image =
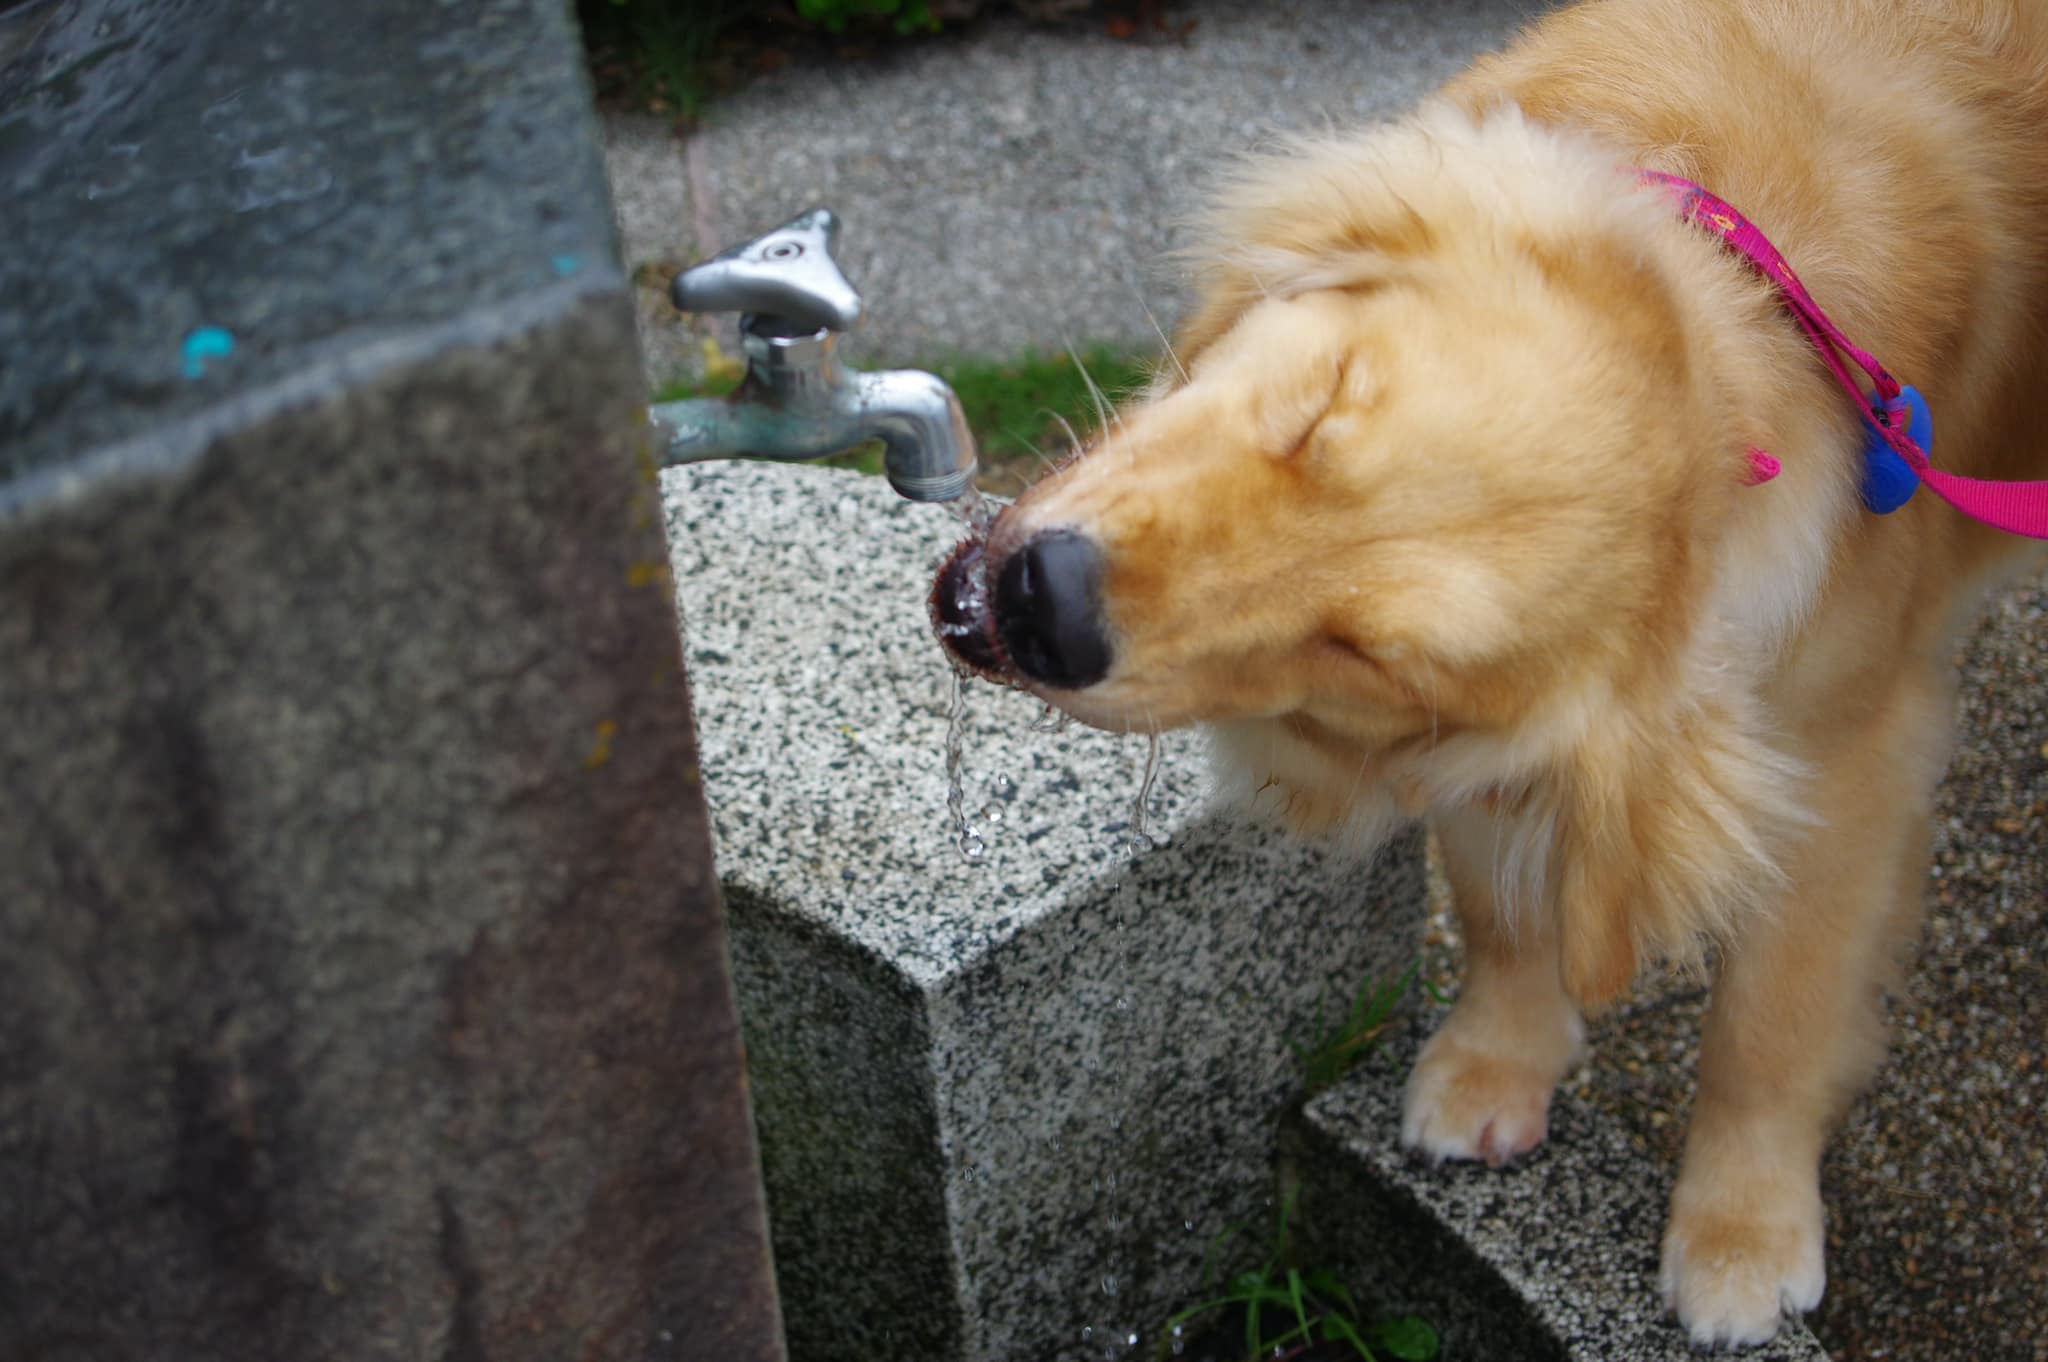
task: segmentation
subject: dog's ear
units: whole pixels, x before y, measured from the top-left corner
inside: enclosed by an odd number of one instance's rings
[[[1778,862],[1790,838],[1811,821],[1798,800],[1803,769],[1760,737],[1755,705],[1691,695],[1659,715],[1632,714],[1602,725],[1573,751],[1557,774],[1550,900],[1557,915],[1565,991],[1586,1011],[1595,1011],[1621,996],[1645,962],[1661,958],[1696,964],[1708,942],[1727,937],[1745,914],[1769,910],[1784,881]]]
[[[1195,307],[1176,329],[1172,347],[1176,362],[1161,372],[1170,377],[1184,373],[1198,358],[1234,327],[1246,309],[1261,296],[1255,281],[1242,270],[1222,269],[1204,288]]]

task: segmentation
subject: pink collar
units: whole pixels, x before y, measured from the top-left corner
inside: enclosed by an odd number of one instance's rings
[[[1775,285],[1789,310],[1811,340],[1838,383],[1863,412],[1875,435],[1870,445],[1873,478],[1887,471],[1877,466],[1889,453],[1905,466],[1893,470],[1899,479],[1914,477],[1964,515],[2007,532],[2038,539],[2048,539],[2048,482],[2001,482],[1952,475],[1934,467],[1911,431],[1917,426],[1922,442],[1930,442],[1931,427],[1917,393],[1902,387],[1875,358],[1854,345],[1825,315],[1779,252],[1752,223],[1725,202],[1690,180],[1653,171],[1640,171],[1641,178],[1671,190],[1686,220],[1712,231]],[[1752,449],[1753,481],[1764,481],[1778,472],[1777,460]],[[1847,369],[1844,356],[1868,375],[1877,397],[1874,403],[1867,399]],[[1903,493],[1887,504],[1873,503],[1873,509],[1891,510],[1911,495],[1912,483],[1906,482]],[[1908,421],[1909,410],[1917,403],[1919,421]],[[1870,482],[1866,480],[1866,502],[1871,500]]]

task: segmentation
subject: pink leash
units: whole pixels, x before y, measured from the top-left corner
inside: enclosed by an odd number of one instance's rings
[[[1897,470],[1894,487],[1911,475],[1964,515],[2002,530],[2031,538],[2048,539],[2048,481],[2003,482],[1958,476],[1934,467],[1912,432],[1916,426],[1922,441],[1930,441],[1931,423],[1917,393],[1900,385],[1873,356],[1856,347],[1828,318],[1781,255],[1755,225],[1721,199],[1689,180],[1652,171],[1641,171],[1642,179],[1662,185],[1674,193],[1687,220],[1714,232],[1774,284],[1838,382],[1888,449],[1907,467]],[[1761,451],[1751,449],[1752,482],[1764,482],[1778,473],[1777,461]],[[1876,413],[1848,371],[1844,355],[1869,375],[1879,403]],[[1890,511],[1912,494],[1909,482],[1885,504],[1872,501],[1871,483],[1866,480],[1866,499],[1875,510]],[[1875,465],[1886,451],[1873,444],[1870,451]]]

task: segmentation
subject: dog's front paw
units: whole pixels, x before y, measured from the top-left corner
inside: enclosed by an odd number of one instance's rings
[[[1744,1214],[1715,1206],[1722,1198],[1709,1195],[1690,1202],[1681,1186],[1663,1246],[1661,1280],[1664,1298],[1696,1345],[1743,1347],[1767,1342],[1776,1334],[1783,1318],[1813,1309],[1822,1297],[1825,1281],[1822,1209],[1817,1189],[1784,1189],[1781,1197],[1761,1197],[1753,1187],[1742,1200],[1748,1207],[1769,1207],[1767,1212]]]
[[[1494,1168],[1535,1148],[1547,1135],[1547,1115],[1553,1089],[1562,1075],[1557,1066],[1475,1047],[1446,1029],[1431,1039],[1417,1060],[1406,1088],[1401,1136],[1403,1147],[1424,1153],[1437,1162],[1449,1159],[1482,1159]]]

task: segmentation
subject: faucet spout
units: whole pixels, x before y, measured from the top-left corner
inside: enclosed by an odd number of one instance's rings
[[[975,446],[957,398],[942,379],[920,370],[857,373],[842,367],[834,352],[839,333],[858,322],[863,305],[830,256],[838,222],[828,210],[817,209],[683,273],[671,291],[682,311],[742,310],[741,339],[748,375],[732,397],[657,404],[649,412],[663,440],[663,461],[670,464],[746,456],[794,461],[817,459],[878,439],[885,448],[885,474],[901,496],[918,501],[951,501],[969,492],[976,469]]]
[[[886,476],[899,494],[914,501],[951,501],[969,490],[976,468],[975,445],[957,398],[943,380],[919,369],[866,373],[847,370],[833,354],[837,336],[827,329],[789,336],[774,318],[748,317],[741,336],[750,367],[745,383],[728,398],[695,399],[656,405],[649,412],[664,442],[663,463],[674,464],[729,457],[755,457],[786,461],[817,460],[876,439],[884,443]]]
[[[867,438],[879,438],[885,446],[885,475],[899,494],[911,500],[930,502],[955,500],[969,489],[977,467],[976,447],[957,397],[943,379],[919,369],[858,374],[855,383]]]

